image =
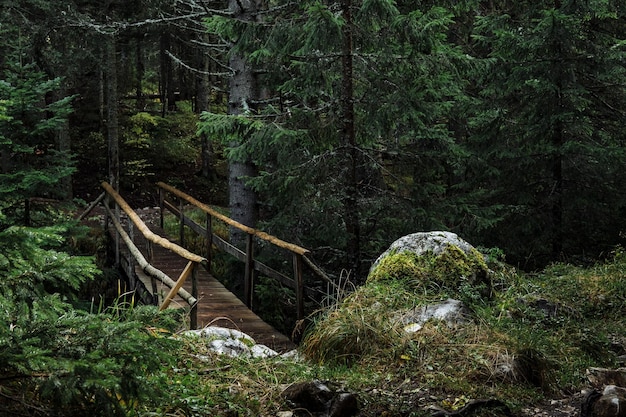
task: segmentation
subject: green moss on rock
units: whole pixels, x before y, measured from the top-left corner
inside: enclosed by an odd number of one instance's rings
[[[488,282],[488,268],[482,255],[477,250],[472,248],[468,253],[453,245],[448,245],[444,251],[438,255],[429,252],[419,255],[409,251],[393,252],[381,260],[368,277],[368,282],[387,281],[400,281],[415,289],[429,288],[445,290],[449,293],[455,293],[464,285],[485,287]]]

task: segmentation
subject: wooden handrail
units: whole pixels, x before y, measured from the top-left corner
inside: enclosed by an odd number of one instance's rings
[[[193,289],[191,295],[181,287],[189,275],[193,276],[192,281],[195,281],[194,269],[197,264],[208,265],[207,259],[191,252],[176,244],[152,232],[147,226],[110,184],[102,181],[101,185],[105,191],[97,200],[101,201],[106,195],[105,208],[117,231],[116,240],[123,239],[132,255],[146,273],[154,279],[158,279],[171,288],[160,308],[162,310],[168,307],[174,295],[178,294],[188,303],[191,309],[191,327],[195,328],[197,324],[197,295]],[[119,211],[115,215],[109,206],[108,197],[113,198],[116,204],[128,217],[133,224],[128,224],[132,235],[132,225],[139,229],[147,241],[149,248],[151,243],[157,244],[189,261],[186,267],[178,279],[174,281],[161,271],[155,268],[148,262],[134,244],[132,237],[128,235],[117,218]],[[119,244],[116,242],[116,263],[119,263]],[[84,214],[92,209],[92,205]],[[192,290],[196,283],[192,282]]]
[[[300,255],[304,255],[310,252],[309,250],[288,242],[286,242],[274,236],[256,229],[246,226],[220,213],[189,195],[181,191],[162,182],[158,182],[157,186],[171,193],[197,207],[206,213],[222,221],[227,224],[240,230],[250,235],[252,235],[269,242],[279,247]]]
[[[128,249],[135,258],[138,264],[145,273],[158,279],[170,288],[177,288],[176,294],[177,292],[192,308],[199,301],[184,289],[180,287],[185,280],[178,280],[182,282],[179,285],[178,281],[174,281],[168,276],[160,270],[151,265],[135,245],[133,241],[123,228],[120,222],[116,218],[109,207],[104,206],[111,219],[114,226],[122,239],[126,244]]]
[[[304,319],[304,294],[305,288],[304,284],[303,267],[304,263],[312,267],[312,271],[331,283],[330,279],[305,256],[310,252],[306,249],[240,223],[218,212],[212,208],[183,192],[162,182],[158,182],[161,213],[161,219],[163,223],[163,210],[167,209],[178,215],[180,222],[181,243],[183,240],[183,229],[186,224],[195,232],[207,238],[208,242],[207,258],[211,260],[211,246],[214,244],[245,263],[244,292],[244,302],[252,310],[253,291],[255,271],[264,272],[269,276],[290,287],[295,291],[297,319]],[[291,252],[293,256],[293,275],[291,279],[254,259],[254,241],[255,237],[271,243],[275,246]],[[211,218],[215,218],[246,233],[247,235],[245,252],[225,241],[211,232]],[[206,230],[183,214],[183,201],[202,210],[207,216],[207,227]],[[172,202],[165,198],[165,192],[169,193],[178,198],[180,203],[178,207]]]
[[[119,194],[115,191],[111,185],[103,181],[101,185],[105,190],[115,201],[146,239],[165,248],[190,261],[205,264],[207,263],[207,259],[191,252],[184,248],[152,232]]]

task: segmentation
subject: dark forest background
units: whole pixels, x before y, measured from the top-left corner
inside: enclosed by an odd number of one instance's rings
[[[99,194],[99,182],[107,180],[139,206],[155,205],[152,183],[163,179],[209,203],[229,206],[234,218],[309,248],[318,262],[337,275],[343,269],[351,271],[354,281],[362,281],[373,259],[396,238],[415,231],[448,230],[481,247],[506,256],[507,261],[530,271],[559,260],[582,264],[604,257],[623,241],[626,219],[625,134],[626,105],[626,6],[620,1],[309,1],[210,1],[192,0],[74,1],[4,0],[0,8],[0,199],[3,228],[20,221],[24,198],[37,197],[90,200]]]

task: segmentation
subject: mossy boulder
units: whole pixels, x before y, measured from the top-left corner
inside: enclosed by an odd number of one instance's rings
[[[425,232],[412,234],[403,237],[394,242],[387,251],[378,258],[370,271],[367,281],[371,282],[391,280],[405,282],[409,287],[422,290],[428,289],[438,292],[444,292],[449,296],[455,296],[460,292],[487,295],[490,291],[489,271],[483,255],[471,245],[453,233],[447,232]]]

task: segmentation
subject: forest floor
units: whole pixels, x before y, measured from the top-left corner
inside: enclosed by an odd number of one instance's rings
[[[147,180],[122,182],[120,194],[140,215],[147,222],[152,221],[157,214],[155,208],[158,204],[158,194],[154,184],[159,181],[170,184],[205,203],[223,206],[227,206],[227,198],[226,189],[227,179],[223,172],[215,175],[213,180],[208,180],[198,175],[198,168],[196,164],[191,164],[186,167],[176,167],[167,172],[163,172]],[[544,417],[580,417],[581,404],[584,398],[584,392],[556,393],[541,402],[526,406],[516,411],[513,415],[521,417],[539,416]],[[87,173],[82,173],[75,176],[74,189],[75,196],[89,203],[100,194],[101,190],[98,179]],[[398,398],[398,400],[411,403],[423,410],[432,405],[440,404],[439,400],[431,398],[428,391],[415,390],[416,394],[411,394],[412,398]],[[358,416],[370,416],[391,415],[380,409],[380,405],[371,403],[363,405]],[[369,387],[369,390],[378,390],[383,391],[385,387]]]

